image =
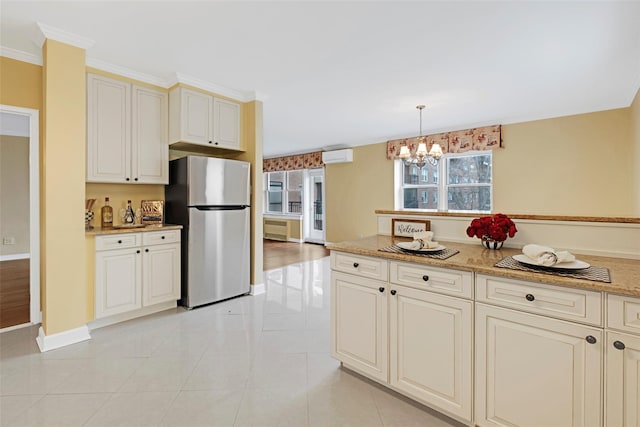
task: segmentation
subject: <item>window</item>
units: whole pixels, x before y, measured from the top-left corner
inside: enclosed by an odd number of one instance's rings
[[[269,213],[292,214],[302,214],[302,191],[304,176],[303,170],[293,170],[291,171],[265,172],[265,212]]]
[[[396,180],[400,182],[397,206],[401,209],[412,209],[446,211],[490,212],[492,208],[492,154],[489,150],[481,152],[469,152],[461,154],[446,154],[435,167],[428,163],[422,168],[412,165],[407,166],[400,160],[396,160]]]

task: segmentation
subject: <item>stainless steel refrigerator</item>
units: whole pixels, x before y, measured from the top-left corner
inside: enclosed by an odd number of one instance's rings
[[[246,162],[198,156],[188,156],[170,162],[169,175],[170,184],[165,187],[165,223],[182,225],[182,292],[180,304],[188,308],[192,308],[249,293],[250,286],[250,164]]]

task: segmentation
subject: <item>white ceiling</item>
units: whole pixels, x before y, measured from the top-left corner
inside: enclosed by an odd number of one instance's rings
[[[430,2],[366,1],[338,2],[289,1],[228,2],[200,1],[37,2],[1,0],[0,43],[3,47],[39,55],[39,49],[34,42],[38,22],[96,41],[87,51],[87,58],[142,72],[168,82],[180,73],[235,90],[258,94],[264,102],[264,157],[309,151],[330,146],[354,146],[417,135],[419,120],[416,104],[428,105],[423,114],[423,134],[483,125],[518,122],[629,106],[640,85],[640,1],[497,2],[469,1]]]

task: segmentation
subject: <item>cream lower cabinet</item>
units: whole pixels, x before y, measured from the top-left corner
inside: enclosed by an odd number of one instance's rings
[[[390,384],[395,388],[414,398],[466,420],[472,420],[472,358],[473,352],[472,329],[473,305],[472,301],[440,295],[393,284],[390,287],[390,317],[389,321],[390,351]]]
[[[384,382],[388,382],[388,361],[387,300],[386,291],[387,283],[379,281],[333,271],[331,281],[332,301],[331,308],[332,338],[331,347],[332,355],[344,363],[366,375]]]
[[[95,318],[98,319],[146,308],[163,303],[174,303],[180,299],[180,230],[170,230],[139,233],[130,233],[96,236],[95,269]]]
[[[475,423],[480,426],[550,426],[602,426],[603,330],[596,328],[546,317],[476,303],[476,357]]]
[[[640,298],[636,298],[609,294],[607,298],[607,322],[606,365],[605,376],[606,380],[605,395],[605,418],[607,427],[635,427],[640,426]]]

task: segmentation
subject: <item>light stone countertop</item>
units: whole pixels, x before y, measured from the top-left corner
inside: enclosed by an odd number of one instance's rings
[[[458,254],[443,260],[407,254],[383,252],[378,249],[390,246],[399,241],[411,241],[406,238],[392,238],[391,236],[375,235],[360,239],[332,244],[328,246],[329,250],[421,264],[439,267],[463,270],[510,278],[584,289],[595,291],[604,291],[613,293],[640,297],[640,260],[586,255],[577,255],[578,259],[586,262],[595,267],[605,267],[609,269],[612,283],[578,279],[545,273],[538,273],[494,267],[496,263],[506,257],[522,253],[519,249],[511,248],[505,248],[498,250],[485,249],[478,240],[472,243],[439,242],[446,247],[459,250]]]
[[[144,227],[118,228],[102,228],[98,226],[90,230],[86,230],[85,233],[86,236],[102,235],[113,234],[132,233],[145,232],[162,231],[180,229],[184,227],[181,225],[177,225],[166,224],[162,225],[147,225]]]

